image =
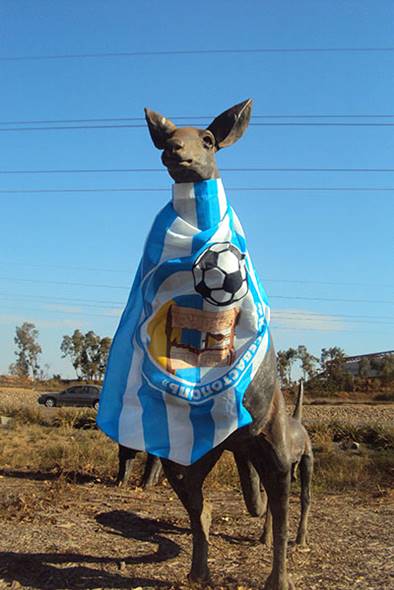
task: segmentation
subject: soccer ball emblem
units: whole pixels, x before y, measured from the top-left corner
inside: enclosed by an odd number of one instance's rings
[[[196,291],[201,294],[204,299],[210,303],[217,306],[224,306],[238,301],[245,296],[248,291],[247,275],[244,256],[239,249],[229,242],[211,244],[197,259],[192,269]]]

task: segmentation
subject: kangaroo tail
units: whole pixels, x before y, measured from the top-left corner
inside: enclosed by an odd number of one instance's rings
[[[303,380],[301,379],[299,383],[299,386],[297,400],[294,409],[293,414],[293,418],[297,419],[300,423],[302,420],[302,413],[303,405],[304,389]]]

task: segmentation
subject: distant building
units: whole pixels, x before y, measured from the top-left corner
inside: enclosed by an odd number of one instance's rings
[[[345,367],[348,372],[354,376],[358,376],[360,373],[360,368],[364,363],[366,376],[371,377],[376,377],[380,375],[379,366],[379,361],[394,354],[394,349],[389,351],[379,352],[345,357]]]

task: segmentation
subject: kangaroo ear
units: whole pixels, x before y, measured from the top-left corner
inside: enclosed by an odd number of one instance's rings
[[[148,126],[151,137],[154,144],[158,149],[164,149],[165,147],[166,141],[171,134],[175,131],[176,125],[171,121],[159,113],[150,110],[145,107],[145,116]]]
[[[207,129],[212,132],[215,137],[217,149],[230,146],[238,140],[243,134],[249,123],[252,107],[252,99],[248,99],[227,110],[213,120]]]

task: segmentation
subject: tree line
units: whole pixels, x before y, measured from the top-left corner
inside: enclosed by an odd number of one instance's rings
[[[77,329],[70,335],[64,335],[60,345],[60,350],[63,358],[69,358],[74,368],[77,378],[83,380],[99,381],[103,379],[112,340],[108,337],[101,337],[91,330],[85,333]],[[45,379],[49,377],[46,373],[49,368],[48,364],[40,367],[39,358],[43,350],[38,341],[39,333],[34,324],[29,322],[25,322],[20,326],[16,326],[16,333],[14,338],[16,361],[10,365],[9,370],[10,374],[21,377],[31,377],[35,379]],[[59,374],[52,377],[60,378]]]
[[[319,358],[311,354],[303,344],[295,348],[291,348],[277,352],[278,373],[283,387],[291,387],[294,381],[293,376],[294,369],[297,365],[302,373],[303,378],[309,391],[331,393],[341,390],[346,391],[367,391],[371,388],[392,385],[394,378],[394,354],[373,358],[362,358],[358,361],[355,375],[350,372],[347,365],[347,356],[344,350],[336,346],[322,349]]]
[[[287,387],[293,385],[293,372],[295,365],[299,365],[304,381],[316,384],[318,376],[321,383],[326,383],[341,389],[349,387],[351,376],[346,369],[346,353],[339,347],[322,348],[319,358],[310,353],[304,345],[301,345],[296,348],[290,348],[286,350],[281,350],[277,352],[278,371],[282,386]]]
[[[296,367],[300,370],[308,389],[328,393],[340,390],[350,391],[367,389],[372,372],[379,377],[374,380],[376,386],[392,384],[394,380],[394,354],[374,359],[361,358],[358,364],[358,374],[352,375],[347,368],[346,354],[344,350],[336,346],[322,349],[319,358],[308,351],[304,344],[297,347],[277,351],[277,368],[282,387],[291,387],[295,380],[294,372]],[[85,333],[77,329],[70,335],[64,335],[60,344],[61,358],[69,358],[76,373],[77,379],[99,381],[103,380],[111,344],[111,337],[101,337],[91,330]],[[39,361],[42,349],[38,341],[39,333],[34,324],[25,321],[21,326],[17,326],[14,338],[16,361],[9,366],[10,374],[22,377],[30,377],[43,380],[48,378],[49,365],[40,366]],[[52,377],[61,378],[60,374]]]
[[[324,373],[333,377],[339,375],[344,369],[346,361],[346,355],[343,349],[335,346],[330,348],[322,348],[320,358],[310,354],[305,345],[300,345],[296,348],[290,348],[286,350],[281,350],[277,352],[278,370],[282,385],[291,385],[293,381],[293,370],[296,363],[299,363],[304,381],[313,379],[320,373]]]

